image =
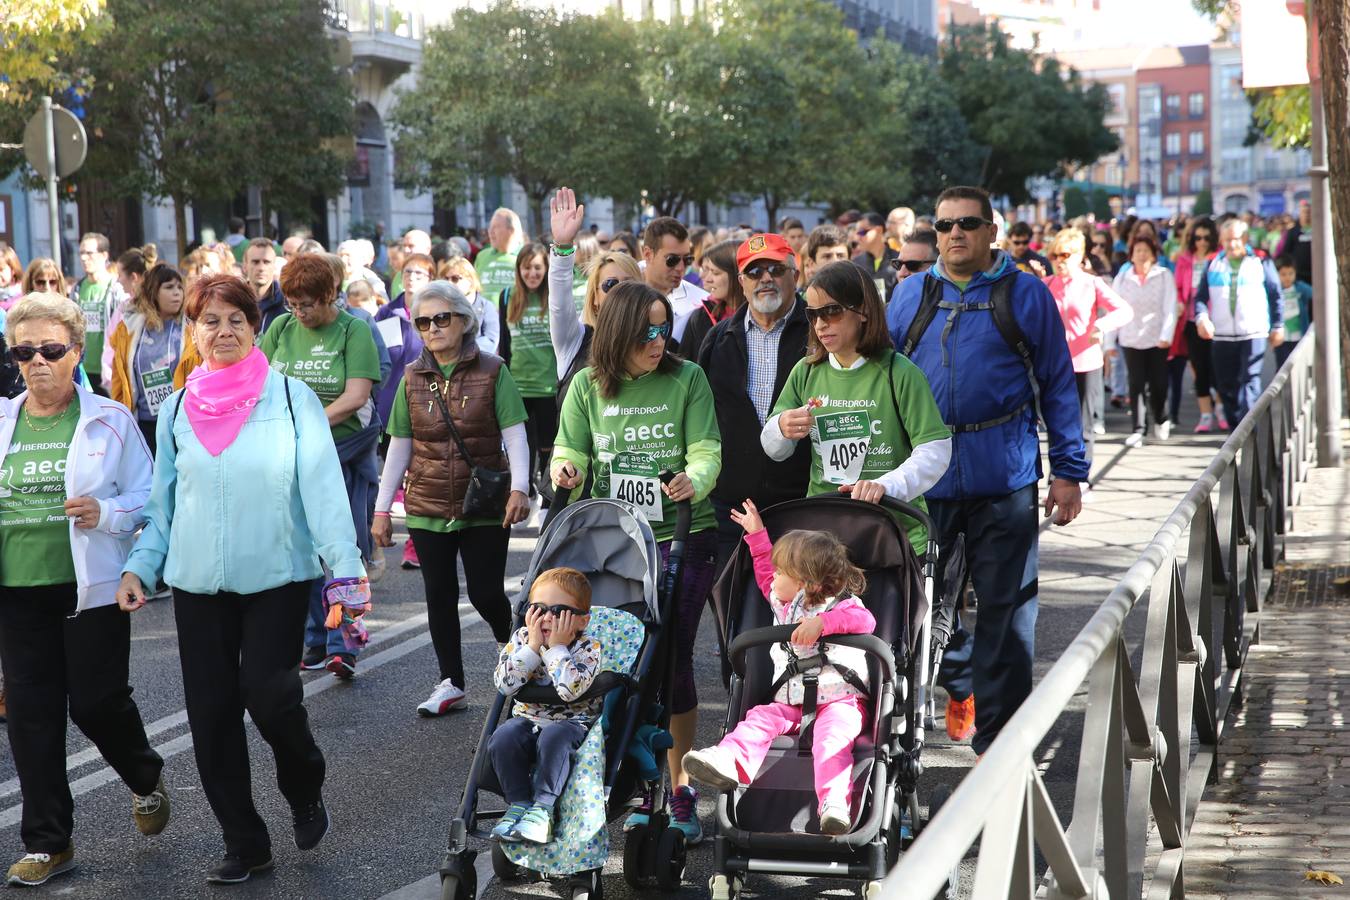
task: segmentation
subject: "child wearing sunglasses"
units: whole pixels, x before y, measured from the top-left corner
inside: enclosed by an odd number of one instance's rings
[[[523,627],[518,628],[501,653],[493,678],[498,691],[512,697],[527,684],[553,685],[564,704],[514,702],[511,718],[496,729],[489,742],[489,755],[508,807],[490,837],[503,842],[549,843],[552,838],[554,808],[567,783],[574,754],[600,710],[603,697],[579,701],[593,683],[601,662],[601,644],[585,633],[591,605],[591,588],[584,574],[564,566],[542,572],[531,586]]]

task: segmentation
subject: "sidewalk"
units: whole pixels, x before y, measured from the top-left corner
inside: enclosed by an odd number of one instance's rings
[[[1244,679],[1246,701],[1220,748],[1220,783],[1208,789],[1195,821],[1186,855],[1186,894],[1194,898],[1345,898],[1350,886],[1321,884],[1305,878],[1308,871],[1329,871],[1350,882],[1350,671],[1347,643],[1350,631],[1350,468],[1311,470],[1287,545],[1286,563],[1279,568],[1264,611],[1260,644],[1251,647]]]

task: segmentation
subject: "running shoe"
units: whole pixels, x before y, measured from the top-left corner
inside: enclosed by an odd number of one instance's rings
[[[452,679],[446,678],[435,687],[427,699],[417,707],[417,713],[424,717],[438,717],[464,704],[466,699],[466,693],[453,683]]]
[[[634,812],[630,813],[623,825],[623,831],[627,832],[637,827],[648,825],[650,821],[650,816],[652,805],[652,799],[650,793],[644,797],[641,804]]]
[[[301,662],[300,667],[302,671],[318,671],[327,668],[327,663],[329,656],[325,647],[321,646],[317,647],[307,647]]]
[[[699,793],[687,784],[678,786],[670,799],[671,825],[684,833],[687,847],[696,845],[702,841],[702,831],[696,808]]]
[[[949,698],[945,716],[946,728],[949,739],[955,742],[963,741],[971,737],[975,731],[975,701],[972,695],[961,701]]]
[[[822,834],[829,835],[840,835],[847,834],[851,829],[851,818],[849,808],[843,804],[831,803],[821,808],[819,815],[820,829]]]
[[[719,746],[714,746],[701,750],[694,750],[685,754],[682,763],[683,770],[693,779],[721,791],[732,790],[739,785],[737,765],[731,752]]]
[[[35,886],[43,884],[53,876],[69,871],[75,867],[73,843],[64,850],[56,854],[38,853],[29,853],[9,868],[7,878],[9,885]]]
[[[349,653],[338,653],[333,655],[327,660],[326,669],[343,680],[353,678],[356,670],[356,659],[354,655]]]
[[[408,539],[405,543],[402,557],[401,568],[407,570],[420,569],[420,562],[414,545],[412,540]]]
[[[1125,438],[1124,444],[1126,447],[1135,448],[1143,446],[1145,439],[1145,434],[1141,431],[1135,431]]]
[[[1155,440],[1162,441],[1167,441],[1170,437],[1172,425],[1170,421],[1157,423],[1153,426],[1152,433]]]
[[[298,850],[309,850],[314,848],[326,834],[330,826],[330,820],[323,800],[321,796],[316,800],[293,809],[294,839]]]
[[[274,861],[270,851],[266,851],[250,856],[227,853],[219,864],[208,871],[206,879],[209,883],[220,884],[235,884],[245,882],[254,874],[272,868]]]
[[[1206,434],[1212,432],[1214,421],[1214,416],[1210,413],[1203,413],[1194,429],[1193,433],[1198,434]]]
[[[371,552],[371,559],[366,563],[367,577],[368,581],[373,584],[377,582],[383,577],[387,570],[386,562],[383,548],[378,546],[373,546]]]
[[[552,840],[553,832],[553,810],[536,804],[529,807],[508,833],[506,840],[539,845],[546,844]]]
[[[507,809],[489,835],[490,839],[513,843],[521,840],[514,834],[514,828],[524,815],[531,808],[531,804],[523,803],[513,803]]]
[[[133,793],[133,816],[137,829],[141,834],[149,836],[161,834],[170,819],[170,802],[162,775],[154,790],[148,795],[142,796]]]
[[[1215,414],[1215,419],[1219,430],[1226,432],[1230,430],[1230,424],[1226,417],[1222,407],[1216,407]]]

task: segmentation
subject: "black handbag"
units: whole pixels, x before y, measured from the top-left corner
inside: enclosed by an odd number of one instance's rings
[[[470,465],[470,479],[462,502],[461,515],[465,518],[486,518],[501,519],[505,514],[511,480],[509,471],[501,471],[475,464],[453,421],[443,395],[433,387],[431,391],[460,454]]]

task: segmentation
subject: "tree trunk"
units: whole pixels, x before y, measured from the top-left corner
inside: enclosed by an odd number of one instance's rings
[[[185,199],[175,194],[172,198],[173,205],[177,251],[177,263],[179,267],[183,266],[188,240],[186,221]]]
[[[1350,97],[1347,92],[1350,87],[1350,8],[1341,0],[1319,0],[1314,7],[1318,19],[1320,55],[1328,152],[1327,158],[1330,175],[1331,219],[1338,274],[1342,358],[1350,344],[1350,144],[1344,137],[1350,133]],[[1350,387],[1350,367],[1342,365],[1343,395]]]
[[[544,232],[543,208],[549,192],[547,188],[543,188],[536,191],[527,191],[531,204],[528,213],[528,219],[530,226],[531,239],[538,241],[543,240]]]
[[[768,222],[767,231],[774,232],[777,230],[778,212],[780,205],[780,199],[773,191],[766,191],[763,196],[768,217]]]

